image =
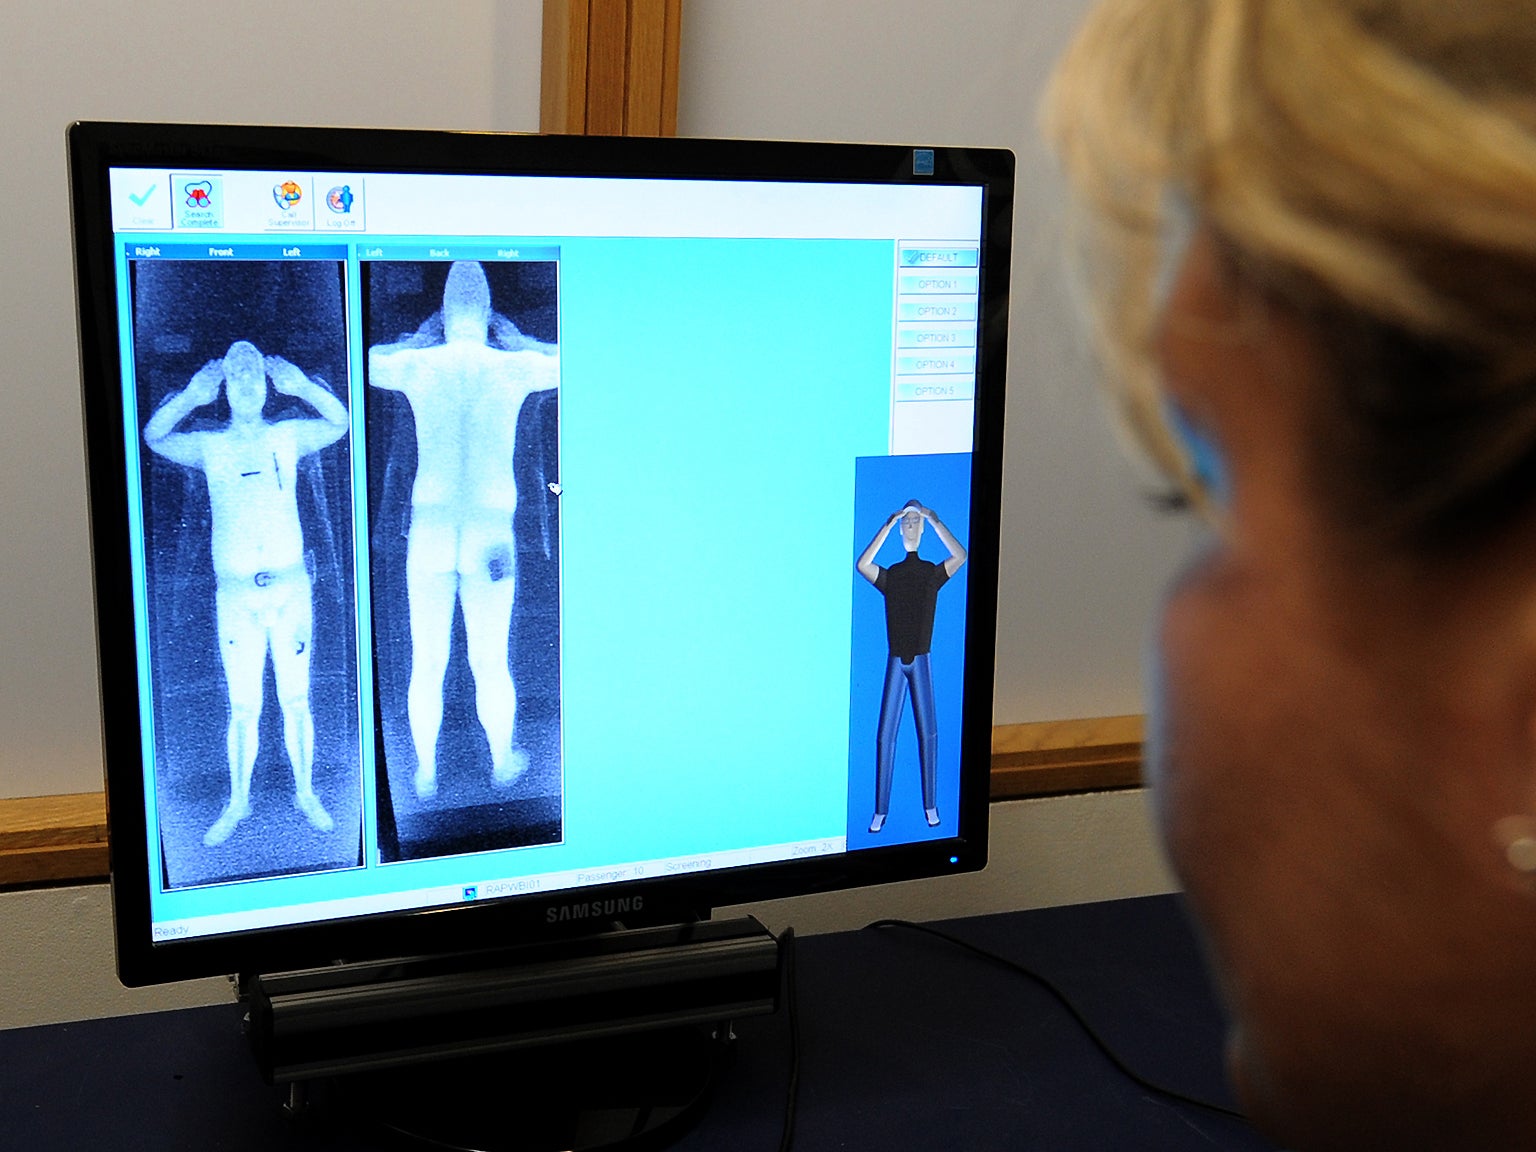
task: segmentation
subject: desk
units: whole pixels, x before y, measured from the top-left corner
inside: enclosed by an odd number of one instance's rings
[[[937,940],[900,929],[804,938],[798,960],[803,1055],[796,1151],[857,1150],[1115,1152],[1271,1148],[1240,1121],[1155,1097],[1115,1072],[1056,1001],[1029,980]],[[280,1110],[278,1093],[261,1082],[239,1029],[240,1008],[230,1005],[0,1032],[0,1147],[35,1152],[87,1149],[209,1152],[321,1147],[347,1152],[366,1146],[349,1141],[319,1144],[293,1132]],[[1177,897],[1162,896],[958,920],[943,928],[1025,964],[1055,982],[1128,1064],[1157,1082],[1203,1099],[1231,1103],[1221,1075],[1222,1021]],[[739,1022],[739,1057],[706,1116],[675,1147],[681,1152],[770,1152],[777,1148],[787,1075],[788,1025],[782,1014]]]

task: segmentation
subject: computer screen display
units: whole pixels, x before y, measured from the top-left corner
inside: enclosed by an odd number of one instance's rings
[[[124,978],[137,982],[225,970],[251,945],[274,961],[303,963],[437,938],[427,922],[461,940],[512,921],[475,912],[516,907],[529,930],[681,899],[712,904],[980,867],[984,860],[1011,157],[998,151],[154,126],[77,125],[71,136],[85,406],[119,951]]]

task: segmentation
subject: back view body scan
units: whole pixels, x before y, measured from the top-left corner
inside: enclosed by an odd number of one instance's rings
[[[418,796],[429,799],[437,790],[436,752],[444,708],[443,696],[455,602],[462,607],[478,717],[490,747],[494,783],[511,785],[527,769],[527,756],[513,745],[517,697],[509,666],[509,637],[516,582],[516,550],[512,523],[518,497],[513,465],[518,416],[529,393],[558,387],[559,356],[533,349],[505,350],[488,345],[491,312],[488,282],[479,263],[464,261],[450,267],[442,306],[445,343],[424,348],[404,342],[370,348],[369,373],[372,385],[405,393],[413,414],[417,447],[406,564],[412,655],[407,707],[417,764],[413,781]]]
[[[349,429],[347,408],[328,390],[281,357],[264,355],[250,342],[237,341],[221,360],[205,363],[185,389],[169,398],[153,415],[143,431],[146,444],[160,456],[204,472],[209,490],[218,642],[230,704],[227,747],[231,784],[230,801],[203,838],[206,846],[222,844],[249,813],[251,780],[258,749],[267,657],[270,651],[283,720],[285,745],[295,780],[295,804],[317,830],[330,831],[334,824],[313,789],[314,725],[309,698],[312,639],[312,588],[295,493],[298,459],[338,441]],[[232,418],[225,429],[177,432],[175,427],[196,408],[215,402],[222,386],[227,393]],[[308,403],[320,417],[267,421],[263,416],[269,374],[277,391]]]
[[[888,518],[856,562],[857,571],[884,595],[889,649],[883,687],[876,742],[876,802],[869,832],[879,833],[888,817],[897,737],[906,696],[910,693],[917,737],[925,818],[931,828],[941,823],[937,808],[937,723],[929,655],[937,596],[943,585],[965,562],[968,554],[934,512],[914,499]],[[899,523],[906,556],[901,562],[886,569],[873,562],[892,528]],[[926,524],[931,524],[950,554],[941,564],[921,560],[916,553]]]

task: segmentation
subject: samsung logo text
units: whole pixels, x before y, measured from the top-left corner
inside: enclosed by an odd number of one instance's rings
[[[582,903],[574,903],[548,907],[546,911],[546,922],[551,923],[590,919],[610,919],[623,914],[643,911],[644,896],[635,896]]]

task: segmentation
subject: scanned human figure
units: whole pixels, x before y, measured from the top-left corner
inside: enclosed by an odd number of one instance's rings
[[[329,832],[334,824],[313,789],[314,727],[309,698],[312,637],[312,591],[295,492],[298,459],[340,440],[349,428],[347,409],[335,395],[280,356],[265,356],[248,341],[236,341],[222,359],[207,362],[184,389],[163,402],[144,428],[145,443],[155,452],[179,464],[200,469],[206,477],[210,499],[218,643],[229,695],[230,715],[227,742],[231,787],[229,803],[204,836],[205,846],[222,844],[249,812],[251,777],[257,754],[267,658],[270,651],[283,720],[285,745],[295,780],[295,804],[315,829]],[[223,429],[177,432],[176,428],[193,410],[216,401],[222,386],[232,415]],[[309,404],[319,418],[264,419],[269,375],[276,390]]]
[[[407,542],[406,579],[412,652],[407,711],[417,762],[413,783],[419,797],[432,797],[437,789],[436,750],[444,709],[443,696],[455,602],[462,607],[478,717],[490,746],[494,783],[509,786],[527,769],[527,756],[513,745],[517,698],[509,666],[509,639],[516,582],[513,517],[518,499],[513,460],[519,412],[529,393],[558,387],[559,359],[549,344],[506,349],[490,345],[491,306],[488,282],[480,263],[462,260],[449,269],[443,297],[443,343],[422,347],[415,338],[369,349],[369,378],[373,385],[405,393],[415,425],[417,458]]]
[[[876,739],[876,801],[869,832],[880,832],[888,816],[894,764],[896,740],[906,695],[909,691],[918,740],[922,791],[926,822],[931,828],[941,823],[937,808],[937,722],[929,656],[938,592],[968,559],[966,551],[933,511],[914,499],[889,517],[856,562],[857,571],[883,594],[889,647]],[[873,561],[892,528],[899,524],[906,555],[902,561],[886,569]],[[926,524],[931,525],[949,553],[942,563],[921,560],[917,552]]]

